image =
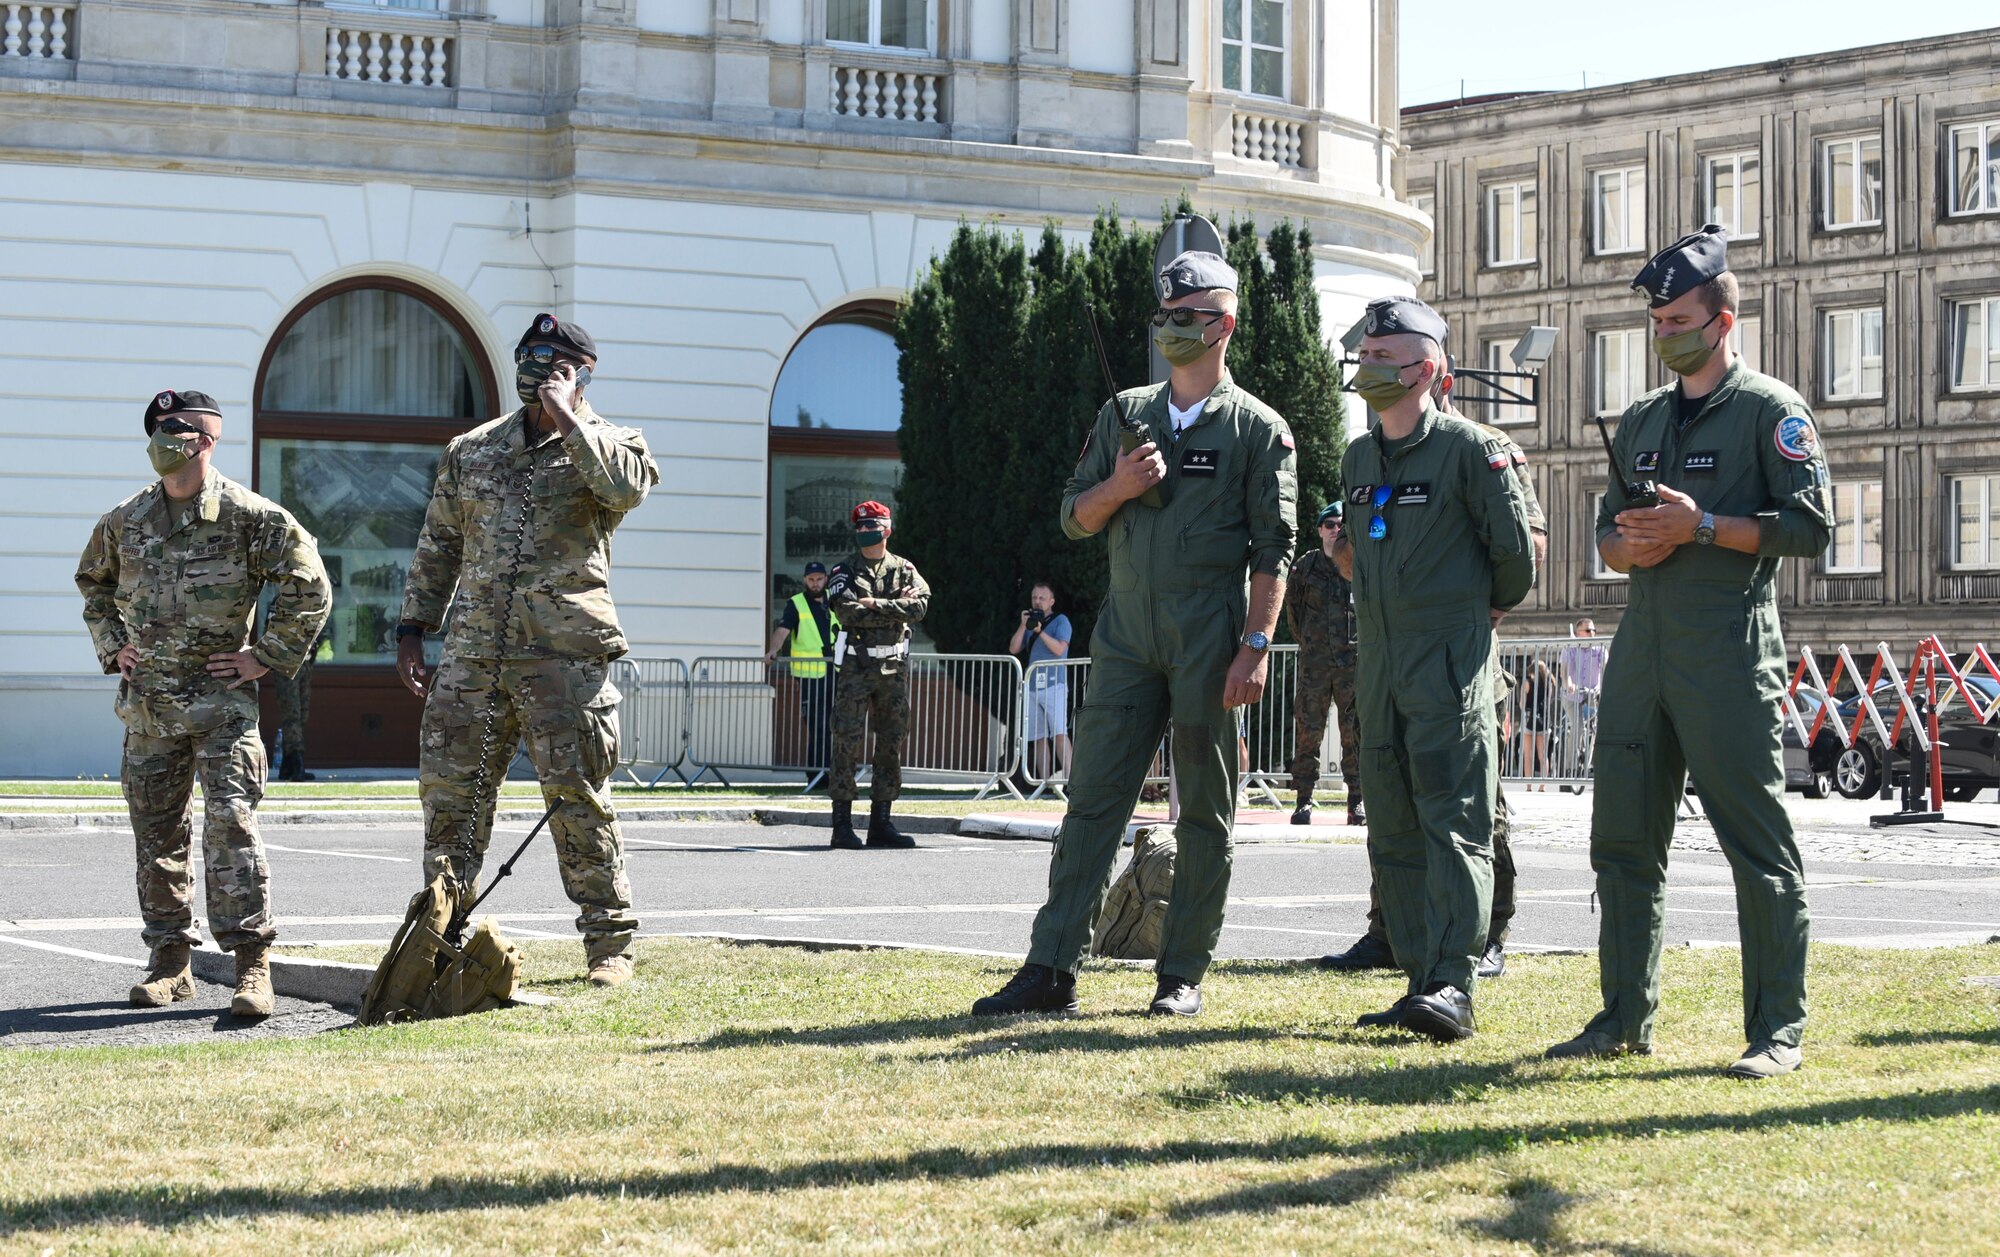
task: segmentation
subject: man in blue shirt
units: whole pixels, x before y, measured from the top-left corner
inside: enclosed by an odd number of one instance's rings
[[[1009,654],[1028,652],[1025,734],[1029,755],[1028,769],[1047,781],[1058,762],[1065,780],[1069,771],[1067,668],[1057,667],[1034,668],[1034,664],[1067,658],[1073,629],[1066,616],[1056,613],[1053,589],[1048,582],[1038,582],[1031,591],[1031,609],[1025,611],[1009,645]],[[1053,758],[1047,750],[1036,756],[1033,748],[1043,740],[1052,744]]]

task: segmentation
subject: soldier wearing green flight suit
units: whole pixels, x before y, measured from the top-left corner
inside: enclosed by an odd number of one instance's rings
[[[237,982],[230,1009],[239,1016],[269,1016],[275,1008],[267,952],[277,933],[269,892],[269,866],[256,819],[268,772],[253,681],[300,668],[329,613],[332,591],[313,537],[283,508],[234,482],[210,466],[224,424],[219,406],[207,393],[171,389],[155,395],[143,414],[151,461],[161,478],[101,517],[75,570],[86,621],[103,671],[120,676],[115,709],[125,727],[121,781],[136,842],[142,938],[150,950],[149,973],[129,993],[134,1007],[162,1007],[194,996],[189,953],[200,941],[193,916],[191,797],[198,776],[204,801],[202,856],[208,923],[217,943],[235,954]],[[252,634],[252,617],[264,585],[275,587],[262,633]]]
[[[1502,976],[1505,970],[1505,946],[1518,905],[1516,871],[1510,840],[1510,812],[1497,775],[1493,803],[1493,884],[1487,941],[1476,975],[1480,980]],[[1388,940],[1371,871],[1371,891],[1366,932],[1347,950],[1320,958],[1320,967],[1343,972],[1398,968]],[[1507,452],[1526,507],[1538,573],[1546,557],[1547,523],[1520,447],[1505,431],[1488,424],[1476,425]],[[1504,738],[1502,725],[1514,678],[1498,665],[1498,637],[1495,641],[1495,687],[1496,739]],[[1447,415],[1464,418],[1450,400],[1454,382],[1451,360],[1447,355],[1446,374],[1433,388],[1433,402]],[[1353,545],[1344,533],[1334,551],[1334,562],[1345,574],[1352,574]]]
[[[1828,476],[1810,410],[1794,389],[1745,367],[1728,345],[1739,298],[1721,227],[1710,225],[1654,256],[1633,283],[1649,297],[1654,352],[1679,380],[1632,403],[1617,425],[1612,479],[1597,521],[1597,545],[1607,565],[1630,574],[1630,598],[1603,676],[1596,748],[1591,853],[1601,911],[1599,960],[1603,1008],[1578,1037],[1550,1048],[1552,1058],[1649,1053],[1658,1003],[1667,853],[1685,780],[1691,776],[1734,874],[1743,971],[1745,1052],[1726,1072],[1749,1080],[1788,1074],[1801,1063],[1808,925],[1804,875],[1784,799],[1779,702],[1787,680],[1775,589],[1780,560],[1823,553],[1833,530]],[[1658,505],[1635,503],[1628,482],[1656,481]]]
[[[1527,508],[1508,448],[1466,420],[1439,412],[1430,393],[1445,372],[1445,322],[1415,298],[1385,298],[1367,306],[1355,389],[1380,419],[1370,435],[1350,443],[1344,462],[1360,643],[1357,673],[1370,857],[1386,931],[1397,962],[1409,977],[1406,994],[1387,1010],[1361,1019],[1366,1026],[1399,1025],[1443,1042],[1463,1039],[1475,1032],[1472,987],[1486,941],[1492,891],[1493,801],[1498,774],[1493,720],[1493,627],[1532,588],[1536,569]]]
[[[1159,741],[1171,721],[1174,770],[1180,794],[1175,883],[1163,926],[1152,1014],[1193,1015],[1202,1008],[1200,986],[1220,933],[1231,869],[1231,840],[1239,766],[1237,732],[1229,710],[1256,701],[1263,690],[1296,527],[1295,442],[1282,417],[1232,383],[1224,363],[1237,312],[1236,273],[1217,255],[1190,251],[1159,271],[1155,343],[1171,367],[1168,383],[1124,392],[1102,409],[1063,496],[1060,518],[1071,539],[1105,533],[1109,544],[1109,590],[1091,641],[1092,663],[1075,730],[1069,805],[1052,854],[1049,894],[1034,923],[1027,962],[1000,991],[973,1004],[975,1015],[1076,1009],[1075,973],[1104,900],[1113,863]],[[1145,433],[1130,451],[1120,452],[1121,421],[1130,416]],[[1159,506],[1142,497],[1157,486]]]

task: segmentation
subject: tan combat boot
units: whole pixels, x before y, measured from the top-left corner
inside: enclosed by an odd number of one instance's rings
[[[232,1014],[245,1017],[262,1017],[271,1015],[274,1010],[274,996],[271,981],[267,944],[246,944],[235,951],[237,980],[231,1004]]]
[[[633,975],[634,969],[633,961],[629,956],[621,954],[596,958],[589,964],[588,979],[592,984],[602,987],[614,987],[625,982]]]
[[[189,966],[190,946],[184,942],[171,942],[154,949],[151,956],[151,966],[146,979],[130,990],[129,1003],[135,1007],[164,1007],[176,1001],[192,998],[195,993]]]

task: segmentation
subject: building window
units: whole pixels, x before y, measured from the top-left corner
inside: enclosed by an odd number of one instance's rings
[[[2000,568],[2000,476],[1967,475],[1952,477],[1949,482],[1949,497],[1952,514],[1952,526],[1949,533],[1947,564],[1953,570]]]
[[[1951,127],[1949,137],[1950,167],[1949,213],[1955,215],[2000,212],[2000,119]]]
[[[1645,329],[1622,329],[1595,333],[1594,338],[1594,397],[1596,414],[1609,416],[1620,414],[1645,390]]]
[[[1878,225],[1882,222],[1882,144],[1878,135],[1827,141],[1822,145],[1824,225],[1828,230]]]
[[[1646,220],[1646,171],[1642,165],[1628,168],[1596,171],[1593,176],[1593,236],[1596,254],[1604,255],[1644,251]]]
[[[1497,425],[1511,425],[1533,423],[1536,416],[1534,408],[1524,403],[1496,400],[1487,404],[1488,422]],[[1483,355],[1486,367],[1493,372],[1511,372],[1516,369],[1509,356],[1512,341],[1491,340],[1484,342]],[[1522,392],[1527,381],[1516,379],[1500,382],[1506,387]]]
[[[1707,219],[1724,227],[1732,241],[1758,237],[1761,220],[1762,199],[1759,151],[1752,150],[1711,156],[1705,160],[1705,180]]]
[[[2000,296],[1952,302],[1951,333],[1951,365],[1950,386],[1954,391],[2000,388]]]
[[[1757,316],[1739,316],[1735,321],[1730,334],[1730,343],[1733,350],[1749,370],[1761,372],[1761,319]]]
[[[1589,554],[1589,575],[1591,580],[1627,580],[1627,574],[1616,571],[1607,565],[1597,544],[1597,532],[1599,516],[1606,494],[1602,490],[1588,494],[1587,532],[1586,543]]]
[[[834,312],[812,327],[793,347],[773,386],[770,417],[769,592],[773,609],[801,589],[804,564],[817,560],[831,567],[854,550],[849,513],[857,503],[874,498],[894,508],[900,468],[896,434],[901,419],[902,389],[898,374],[900,354],[893,337],[894,308],[878,303],[864,303]]]
[[[1848,400],[1881,397],[1883,388],[1883,311],[1879,307],[1824,312],[1822,323],[1822,346],[1824,363],[1823,394],[1829,400]]]
[[[1282,100],[1288,99],[1288,56],[1289,0],[1222,0],[1222,83],[1226,90]]]
[[[1874,573],[1882,570],[1882,485],[1880,481],[1856,481],[1831,485],[1834,510],[1833,539],[1822,560],[1827,573]]]
[[[827,36],[828,41],[908,51],[927,51],[933,46],[930,0],[826,0]]]
[[[1432,275],[1435,271],[1436,243],[1435,194],[1430,192],[1410,194],[1409,202],[1412,208],[1432,218],[1433,222],[1432,234],[1419,249],[1418,261],[1420,273],[1424,275]]]
[[[1537,191],[1534,182],[1524,181],[1493,185],[1487,189],[1488,217],[1488,264],[1497,266],[1534,262],[1537,231]]]

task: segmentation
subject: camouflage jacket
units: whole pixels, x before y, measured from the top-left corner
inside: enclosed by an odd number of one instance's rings
[[[1356,626],[1351,585],[1322,550],[1316,549],[1303,553],[1293,564],[1286,584],[1284,609],[1287,625],[1300,648],[1302,668],[1310,663],[1326,663],[1339,670],[1352,670],[1356,664]]]
[[[870,648],[883,648],[905,644],[910,636],[908,626],[925,618],[931,590],[912,561],[890,552],[873,561],[856,551],[832,569],[826,590],[829,608],[838,619],[847,647],[842,666],[853,665]],[[901,660],[882,658],[882,670],[890,671]],[[858,605],[863,598],[876,599],[877,606],[868,609]]]
[[[277,586],[264,630],[249,647],[259,661],[280,674],[293,675],[305,661],[330,612],[331,590],[315,541],[286,510],[211,469],[190,514],[170,502],[160,481],[124,501],[100,518],[81,557],[75,579],[85,601],[83,616],[104,672],[115,675],[119,650],[130,643],[141,655],[133,679],[120,683],[116,710],[129,729],[150,736],[178,736],[219,728],[229,717],[256,717],[256,687],[228,688],[228,679],[213,677],[205,671],[210,654],[244,650],[264,584]]]
[[[571,433],[541,435],[531,446],[524,407],[453,439],[440,459],[434,490],[408,572],[401,619],[436,632],[457,592],[446,649],[462,657],[483,659],[606,658],[622,655],[628,649],[608,589],[612,532],[660,478],[641,433],[607,424],[583,403]]]

